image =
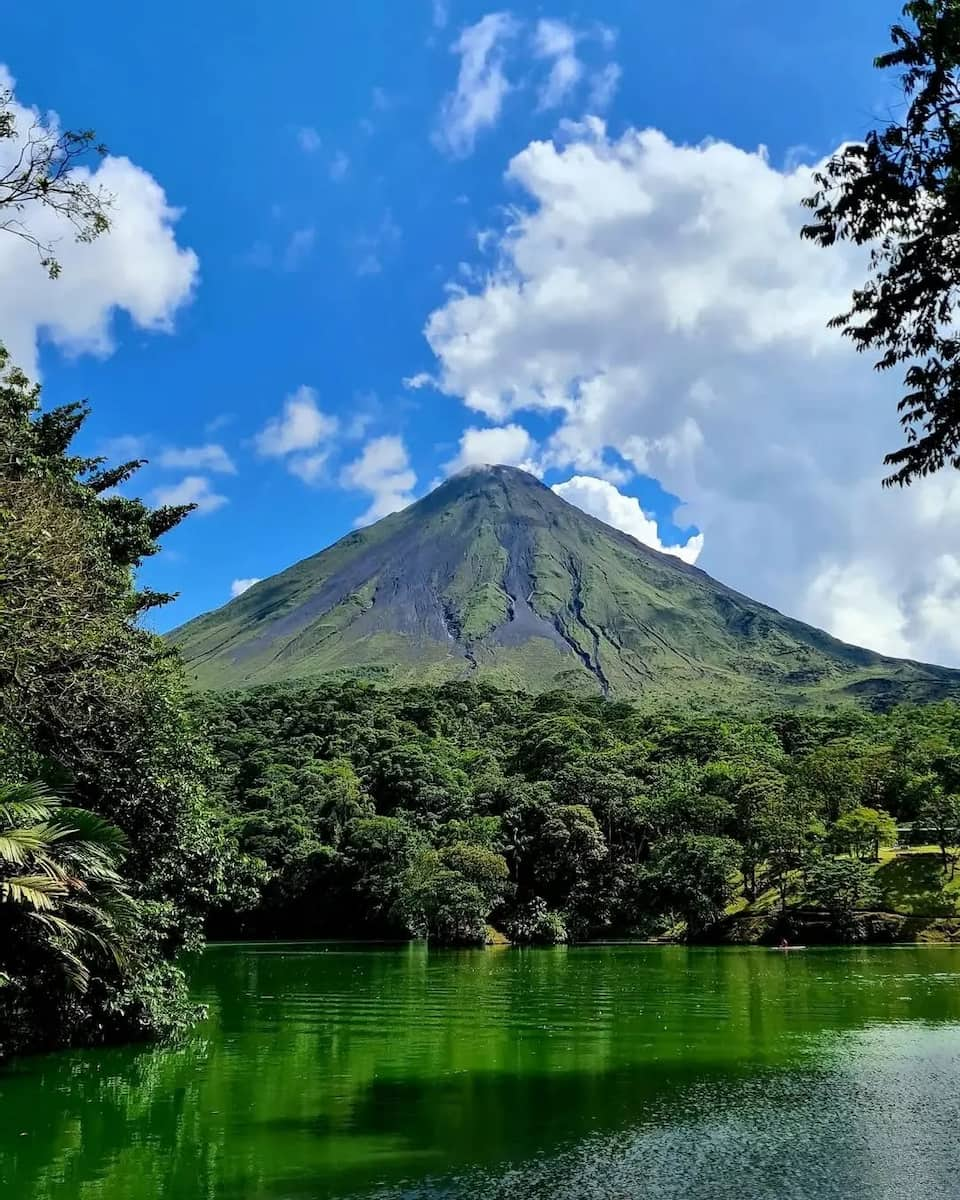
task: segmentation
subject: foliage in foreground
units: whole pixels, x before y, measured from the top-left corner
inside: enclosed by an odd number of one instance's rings
[[[904,394],[898,405],[907,443],[884,458],[891,471],[886,483],[904,485],[948,465],[960,467],[960,338],[957,327],[957,300],[960,277],[957,242],[960,214],[960,5],[956,0],[912,0],[904,6],[905,22],[892,28],[893,49],[875,59],[877,68],[899,70],[905,105],[892,108],[896,118],[868,133],[862,143],[847,144],[816,175],[817,191],[805,202],[815,215],[802,234],[825,247],[843,240],[870,247],[870,277],[853,294],[851,307],[832,321],[862,351],[878,352],[877,370],[905,367]]]
[[[850,708],[754,717],[640,712],[629,704],[552,693],[535,697],[468,683],[390,691],[353,682],[301,691],[275,688],[199,699],[221,767],[221,798],[245,853],[262,862],[267,879],[254,912],[220,912],[215,928],[223,934],[427,936],[442,943],[478,943],[490,923],[518,942],[553,942],[607,933],[654,935],[685,926],[689,937],[708,935],[735,898],[771,892],[827,910],[841,930],[853,911],[878,902],[872,876],[880,850],[897,838],[897,824],[915,824],[925,840],[942,844],[945,884],[960,835],[960,707],[947,703],[877,715]]]
[[[90,979],[89,963],[103,956],[122,963],[128,931],[138,912],[117,870],[126,841],[121,831],[86,809],[68,808],[42,784],[0,785],[0,941],[3,945],[4,974],[0,974],[0,986],[24,989],[30,979],[65,976],[78,992],[86,992]]]
[[[115,466],[72,454],[70,447],[87,413],[81,404],[40,412],[39,390],[8,364],[0,348],[0,779],[6,794],[4,862],[20,854],[33,876],[5,870],[0,922],[17,936],[0,936],[0,970],[8,979],[0,994],[0,1057],[12,1050],[174,1032],[191,1018],[182,974],[172,963],[181,951],[199,944],[207,907],[239,873],[227,867],[228,841],[210,806],[204,783],[212,764],[184,707],[180,667],[157,638],[137,626],[138,615],[166,598],[134,587],[133,570],[189,509],[152,509],[113,490],[139,467],[136,462]],[[46,792],[31,800],[23,785],[40,779],[66,798],[70,811],[57,810]],[[83,887],[110,902],[112,928],[105,929],[106,910],[83,897]],[[44,887],[58,908],[43,911],[40,895]],[[36,921],[21,911],[32,900]],[[120,863],[125,887],[112,877]],[[79,904],[87,904],[81,932]]]
[[[0,86],[0,231],[20,238],[37,250],[40,264],[53,280],[62,272],[53,242],[44,237],[29,220],[39,213],[55,214],[66,228],[71,228],[77,242],[89,243],[110,230],[112,198],[102,187],[90,185],[89,164],[107,153],[92,130],[62,130],[53,114],[44,120],[26,110],[19,113],[12,91]]]

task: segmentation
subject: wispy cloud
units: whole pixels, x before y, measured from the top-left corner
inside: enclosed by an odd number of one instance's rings
[[[275,256],[272,248],[268,242],[261,239],[253,243],[251,247],[239,256],[239,261],[245,266],[266,271],[275,265]]]
[[[349,420],[343,426],[343,437],[348,440],[359,440],[363,438],[370,427],[383,415],[384,407],[376,393],[371,391],[354,395],[354,410]]]
[[[290,236],[284,249],[282,260],[282,266],[285,271],[290,272],[297,270],[311,254],[316,238],[316,231],[313,226],[296,229]]]
[[[605,57],[616,42],[616,31],[598,22],[579,28],[562,19],[545,17],[533,24],[517,19],[510,11],[489,13],[462,31],[450,50],[461,57],[456,87],[444,97],[432,141],[442,151],[456,158],[466,157],[473,151],[479,134],[496,126],[510,91],[537,86],[537,109],[543,111],[569,104],[576,94],[582,100],[587,84],[590,111],[600,112],[610,104],[621,76],[619,65],[610,61],[598,67],[589,67],[590,57],[580,54],[580,44],[598,46]],[[524,70],[518,60],[524,46],[537,65],[534,70]],[[507,59],[512,52],[511,78],[507,73]]]
[[[355,259],[355,272],[360,277],[376,275],[383,271],[384,260],[396,247],[401,240],[402,232],[394,220],[391,211],[387,210],[376,229],[371,232],[361,234],[352,240],[351,246]]]
[[[541,110],[558,106],[564,101],[582,77],[584,68],[576,52],[578,35],[570,25],[563,21],[551,19],[540,19],[537,24],[533,36],[534,53],[538,58],[551,60],[552,64],[547,80],[539,90],[538,106]]]
[[[213,442],[198,446],[186,447],[170,447],[162,451],[155,460],[158,466],[169,469],[207,470],[229,474],[236,474],[236,467],[229,455],[222,445]]]
[[[214,433],[232,423],[235,418],[235,414],[229,412],[225,412],[217,415],[205,424],[204,428],[205,432],[209,434]]]
[[[406,389],[413,390],[419,390],[423,388],[437,386],[437,381],[433,375],[427,372],[421,371],[411,376],[403,378],[403,385]]]
[[[327,463],[333,449],[332,439],[339,429],[339,420],[319,409],[315,389],[303,385],[285,399],[281,413],[270,420],[254,438],[255,448],[261,456],[283,459],[288,472],[306,483],[315,484],[325,480]]]
[[[603,112],[611,103],[621,76],[621,69],[617,63],[610,62],[588,74],[587,67],[578,52],[578,45],[582,42],[598,43],[608,53],[616,43],[616,31],[601,24],[579,30],[562,20],[546,18],[539,20],[533,31],[532,44],[535,57],[551,63],[549,74],[538,90],[538,109],[543,110],[558,107],[568,101],[581,81],[589,78],[588,108],[590,112]]]
[[[349,172],[351,163],[348,155],[342,151],[337,151],[330,162],[329,169],[329,175],[332,181],[339,183],[343,181]]]
[[[297,139],[300,149],[307,154],[315,154],[322,146],[322,140],[316,129],[311,126],[302,126],[297,131]]]
[[[146,457],[149,439],[143,435],[120,435],[103,440],[99,445],[99,453],[112,463],[125,462]]]
[[[316,229],[312,226],[306,226],[294,230],[288,235],[282,246],[275,249],[268,241],[258,240],[241,257],[240,261],[246,266],[261,270],[281,270],[285,272],[297,271],[309,257],[313,249],[316,238]]]
[[[309,454],[297,455],[290,458],[287,465],[289,472],[306,483],[313,485],[328,479],[327,466],[330,455],[330,447]]]
[[[456,87],[443,101],[433,141],[441,150],[455,157],[467,157],[472,151],[479,133],[494,126],[499,118],[503,102],[511,87],[504,70],[505,48],[519,31],[520,25],[510,13],[501,12],[485,15],[480,21],[464,29],[450,49],[461,58]]]
[[[616,63],[609,63],[591,76],[591,87],[588,102],[588,107],[591,113],[600,113],[606,110],[612,101],[619,85],[622,73],[620,66]]]

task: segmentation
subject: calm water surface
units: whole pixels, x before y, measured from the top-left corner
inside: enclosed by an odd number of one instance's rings
[[[325,1198],[511,1200],[934,1200],[960,1197],[960,950],[928,948],[818,950],[782,955],[765,950],[625,946],[526,951],[428,952],[420,945],[380,949],[318,944],[213,947],[194,970],[195,991],[211,1014],[184,1047],[174,1050],[111,1050],[36,1058],[0,1076],[0,1195],[6,1200],[318,1200]]]

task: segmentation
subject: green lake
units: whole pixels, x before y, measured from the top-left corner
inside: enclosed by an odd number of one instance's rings
[[[820,949],[782,955],[765,949],[608,946],[530,950],[430,951],[420,944],[381,948],[323,943],[213,946],[193,968],[194,988],[210,1014],[184,1045],[173,1049],[115,1049],[27,1058],[0,1075],[0,1195],[6,1200],[318,1200],[333,1198],[508,1200],[931,1200],[960,1196],[960,950],[931,947]]]

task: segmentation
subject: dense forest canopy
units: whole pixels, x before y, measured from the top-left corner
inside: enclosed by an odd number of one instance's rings
[[[904,825],[916,825],[942,849],[942,870],[951,871],[960,789],[960,707],[947,703],[874,715],[851,707],[822,712],[801,710],[762,717],[641,711],[631,704],[552,693],[536,697],[468,683],[390,691],[349,681],[303,690],[271,688],[199,700],[221,767],[219,793],[245,854],[262,862],[267,876],[258,905],[245,914],[221,913],[216,922],[221,932],[272,935],[424,935],[439,942],[482,943],[489,924],[517,942],[554,942],[609,933],[702,935],[723,918],[732,901],[774,890],[780,904],[799,899],[835,913],[839,925],[859,908],[880,902],[872,864]]]

